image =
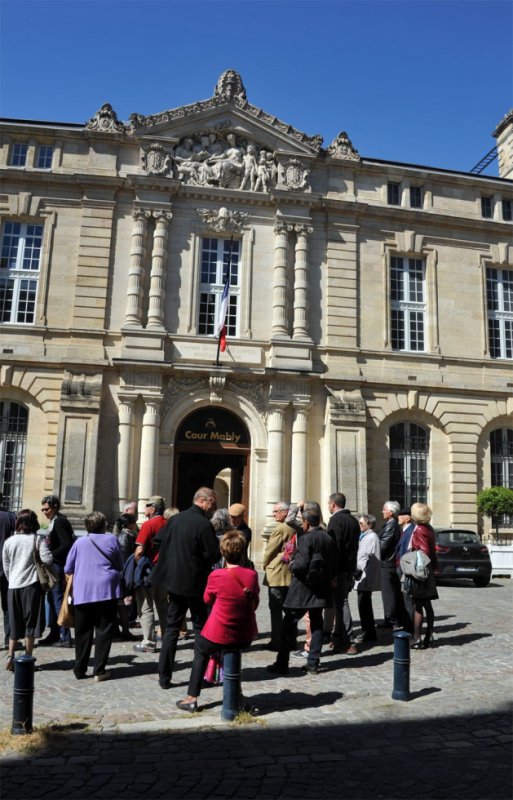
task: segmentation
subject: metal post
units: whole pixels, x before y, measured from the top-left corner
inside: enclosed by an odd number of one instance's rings
[[[23,655],[14,659],[14,684],[13,707],[13,721],[11,731],[12,735],[22,735],[32,733],[33,711],[34,679],[35,663],[36,659],[32,656],[27,655]]]
[[[392,699],[407,701],[410,699],[410,644],[411,634],[405,631],[402,630],[393,632],[394,646],[394,683],[392,695]]]
[[[233,721],[239,710],[240,687],[241,675],[241,656],[240,651],[230,651],[224,653],[223,664],[223,703],[221,715],[222,719],[228,721]]]

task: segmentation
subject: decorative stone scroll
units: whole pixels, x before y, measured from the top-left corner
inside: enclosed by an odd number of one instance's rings
[[[126,130],[124,124],[118,120],[117,115],[110,103],[105,103],[87,123],[85,127],[88,130],[93,130],[102,132],[117,133],[125,133]]]
[[[224,207],[218,210],[206,209],[198,209],[198,214],[201,218],[205,227],[217,233],[232,232],[240,232],[244,226],[245,222],[249,215],[245,213],[237,211],[229,211]]]
[[[168,173],[172,166],[172,160],[171,155],[167,149],[162,145],[158,143],[151,143],[150,147],[141,153],[141,166],[148,174],[157,175],[164,175]]]
[[[361,158],[358,152],[354,147],[346,132],[342,130],[327,149],[327,151],[332,157],[342,159],[360,161]]]

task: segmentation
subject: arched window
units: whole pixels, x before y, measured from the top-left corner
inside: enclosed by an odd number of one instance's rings
[[[416,502],[427,502],[428,488],[428,472],[429,432],[423,428],[411,422],[394,424],[390,429],[390,450],[389,473],[390,477],[389,494],[390,499],[396,500],[403,506],[408,506]]]
[[[513,429],[504,429],[491,430],[490,437],[491,463],[491,486],[501,486],[513,489]],[[504,515],[499,521],[500,525],[510,526],[513,525],[513,516]]]
[[[22,509],[22,500],[28,421],[28,409],[17,403],[6,401],[0,401],[0,490],[3,495],[3,505],[10,510],[16,512]]]

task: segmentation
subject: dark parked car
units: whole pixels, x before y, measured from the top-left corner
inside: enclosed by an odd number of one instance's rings
[[[476,586],[483,587],[488,585],[491,578],[492,567],[488,548],[482,544],[478,534],[470,530],[447,528],[435,528],[437,554],[439,565],[439,569],[436,575],[437,578],[459,579],[464,578],[473,580]]]

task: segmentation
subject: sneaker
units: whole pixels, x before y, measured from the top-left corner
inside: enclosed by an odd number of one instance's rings
[[[305,659],[309,656],[309,652],[305,650],[300,650],[298,651],[294,652],[293,651],[292,656],[299,659]]]
[[[97,674],[94,677],[94,681],[97,682],[102,682],[107,680],[110,679],[110,672],[106,671],[105,672]]]
[[[154,653],[156,652],[156,644],[150,644],[138,643],[133,646],[133,649],[135,652]]]

